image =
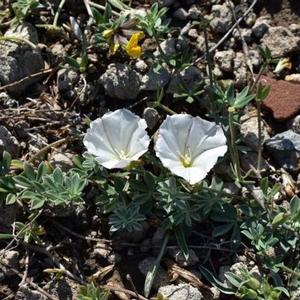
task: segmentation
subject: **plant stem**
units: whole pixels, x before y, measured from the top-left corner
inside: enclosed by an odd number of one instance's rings
[[[229,115],[229,121],[230,137],[232,153],[232,158],[234,165],[236,180],[239,182],[243,181],[242,180],[240,164],[239,155],[238,149],[237,149],[235,141],[236,137],[235,135],[234,120],[233,121],[234,108],[230,107],[229,107],[228,111]]]
[[[91,2],[93,1],[88,1],[88,3],[89,5],[97,8],[101,10],[105,11],[106,7],[97,3]],[[120,16],[120,13],[116,12],[117,11],[112,10],[112,14],[116,16]]]
[[[257,166],[257,170],[259,177],[260,175],[261,169],[262,151],[262,139],[263,141],[262,134],[262,129],[261,122],[262,124],[261,111],[261,101],[257,100],[256,102],[257,106],[257,112],[258,130],[258,149]]]
[[[174,115],[178,114],[167,106],[163,104],[159,103],[159,105],[157,105],[168,113],[172,115]]]
[[[54,17],[53,24],[54,27],[57,27],[58,19],[61,11],[66,1],[67,0],[61,0],[55,15]]]
[[[166,233],[164,239],[159,253],[154,265],[150,271],[147,274],[144,286],[144,293],[146,297],[148,297],[150,293],[152,285],[157,273],[160,263],[161,260],[164,254],[168,243],[169,237],[169,233]]]
[[[209,50],[208,37],[207,32],[207,28],[205,25],[203,29],[204,30],[205,46],[206,55],[207,65],[208,72],[210,84],[210,87],[213,87],[213,76],[212,71],[211,56]]]
[[[27,39],[23,38],[19,36],[12,35],[9,35],[5,36],[0,36],[0,41],[11,41],[19,43],[23,43],[27,44],[34,49],[37,49],[36,45]]]

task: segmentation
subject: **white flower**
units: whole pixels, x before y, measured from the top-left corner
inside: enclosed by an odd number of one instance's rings
[[[89,153],[95,155],[98,162],[106,168],[110,169],[117,168],[124,168],[129,165],[131,161],[135,161],[147,151],[150,141],[149,137],[145,129],[147,126],[145,121],[126,109],[120,109],[113,112],[106,113],[102,118],[99,118],[92,122],[84,138],[83,142]]]
[[[212,122],[207,121],[198,117],[193,117],[189,115],[181,114],[178,115],[168,116],[159,129],[159,135],[155,147],[156,154],[159,158],[164,166],[170,170],[174,174],[182,177],[191,184],[195,184],[205,178],[207,174],[217,162],[218,157],[222,156],[227,152],[226,138],[221,127]]]

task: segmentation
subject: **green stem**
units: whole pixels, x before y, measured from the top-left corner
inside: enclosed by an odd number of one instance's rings
[[[228,111],[229,115],[229,124],[230,134],[230,138],[232,153],[232,158],[234,165],[235,173],[237,181],[240,182],[242,181],[241,171],[240,164],[239,153],[237,148],[235,139],[236,139],[235,133],[234,122],[233,118],[234,110],[232,107],[229,107]]]
[[[0,36],[0,41],[9,41],[25,43],[27,44],[34,49],[37,49],[36,45],[27,39],[21,37],[19,36],[10,35],[6,36]]]
[[[88,1],[88,3],[89,5],[97,8],[104,11],[106,10],[106,7],[97,3],[91,2],[93,1]],[[117,11],[112,10],[112,14],[116,16],[120,16],[120,13],[116,12]]]
[[[168,113],[172,115],[175,115],[178,114],[167,106],[163,104],[160,103],[157,105]]]
[[[262,124],[261,111],[261,101],[257,100],[259,101],[256,101],[257,107],[257,112],[258,130],[258,149],[257,166],[257,171],[260,176],[261,169],[262,151],[262,129],[261,122]]]
[[[154,280],[157,274],[157,272],[159,268],[160,262],[165,252],[169,239],[169,233],[166,233],[158,256],[153,267],[152,268],[147,274],[144,286],[144,293],[146,297],[148,297],[150,293],[153,283]]]
[[[213,87],[213,76],[212,71],[211,56],[209,50],[208,37],[207,32],[207,28],[205,27],[203,28],[204,30],[205,46],[206,56],[208,71],[209,78],[210,82],[210,87]]]
[[[67,0],[61,0],[55,15],[54,17],[53,24],[54,27],[57,27],[58,19],[61,11],[66,1]]]

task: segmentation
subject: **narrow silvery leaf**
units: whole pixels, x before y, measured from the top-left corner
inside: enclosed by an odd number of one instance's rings
[[[71,16],[70,18],[70,22],[71,24],[72,30],[75,36],[78,40],[83,41],[83,34],[77,22],[74,17]]]

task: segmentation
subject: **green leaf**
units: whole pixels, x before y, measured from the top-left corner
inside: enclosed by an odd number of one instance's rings
[[[268,191],[269,185],[268,177],[263,177],[265,178],[262,178],[260,182],[260,186],[264,196],[266,197],[268,195]]]
[[[230,295],[231,294],[235,294],[235,290],[234,290],[218,280],[208,269],[202,266],[200,266],[199,269],[200,271],[209,282],[223,293],[226,294]]]
[[[290,205],[291,213],[293,216],[298,214],[300,210],[300,199],[299,197],[295,195],[295,197],[294,195],[292,199],[291,198]]]
[[[14,235],[10,234],[0,233],[0,239],[9,239],[14,237]]]
[[[284,223],[286,219],[286,216],[284,212],[281,212],[279,213],[274,217],[272,221],[272,225],[278,225]]]
[[[232,229],[233,225],[233,223],[226,223],[228,224],[220,225],[215,227],[212,233],[213,237],[223,236],[223,235],[227,233]]]
[[[6,205],[11,205],[15,203],[17,199],[17,196],[14,194],[8,194],[6,197]]]
[[[189,256],[189,252],[187,244],[186,239],[182,226],[178,226],[175,230],[175,236],[178,244],[186,260],[188,260]]]

